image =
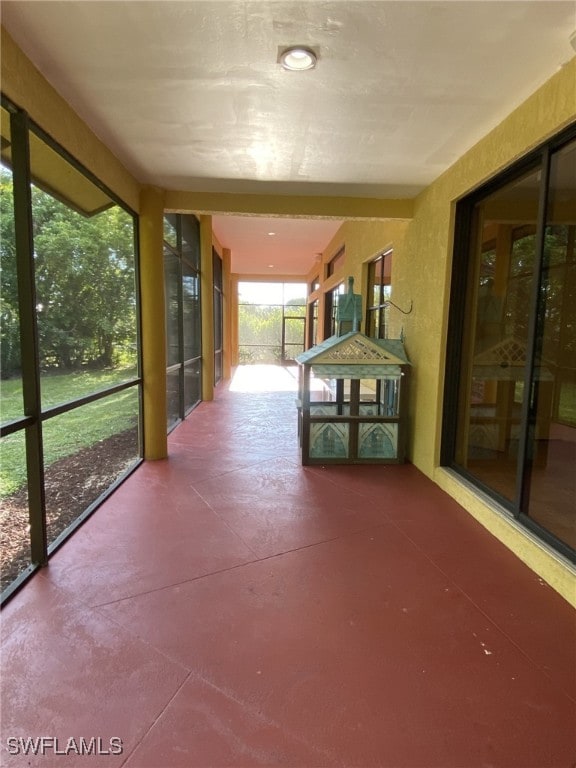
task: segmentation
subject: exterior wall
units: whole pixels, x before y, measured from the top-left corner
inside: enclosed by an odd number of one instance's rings
[[[139,213],[140,197],[140,184],[121,164],[108,148],[89,130],[85,124],[60,95],[54,90],[13,41],[4,28],[1,28],[1,50],[2,92],[18,106],[27,111],[31,119],[89,170],[127,205]]]
[[[363,314],[366,312],[366,299],[368,263],[385,250],[394,247],[394,255],[392,265],[392,276],[394,301],[401,305],[405,297],[395,283],[395,264],[401,257],[403,244],[409,221],[400,219],[387,220],[345,221],[323,251],[321,261],[308,273],[306,280],[309,284],[319,273],[320,289],[316,292],[312,293],[309,298],[320,298],[319,333],[322,337],[324,309],[323,296],[341,282],[346,283],[349,276],[354,277],[354,292],[363,294]],[[325,278],[328,263],[344,244],[346,249],[346,257],[342,266],[330,277]],[[398,319],[391,316],[390,337],[398,337],[402,326]],[[364,327],[364,315],[362,321],[362,331]]]
[[[575,571],[571,565],[517,523],[505,512],[450,471],[439,466],[446,343],[449,308],[455,209],[459,200],[576,119],[576,62],[574,58],[416,198],[413,219],[405,221],[346,222],[325,249],[321,265],[315,265],[308,275],[309,282],[320,272],[321,289],[310,296],[319,298],[351,274],[355,280],[355,292],[361,292],[366,302],[366,263],[388,247],[393,247],[392,274],[393,301],[403,308],[413,302],[413,311],[407,316],[390,310],[390,336],[398,336],[404,330],[407,353],[413,365],[411,386],[409,459],[454,498],[501,541],[570,602],[576,606]],[[324,279],[326,264],[344,242],[346,246],[346,259],[342,268],[330,278]],[[321,300],[320,321],[323,316]]]
[[[576,119],[576,57],[571,62],[461,158],[416,199],[415,214],[407,232],[403,258],[396,261],[394,279],[401,290],[408,285],[414,301],[414,311],[406,320],[406,348],[414,367],[412,411],[414,415],[414,427],[410,454],[415,464],[428,476],[433,477],[439,458],[445,359],[445,344],[448,318],[454,218],[457,201],[546,139]]]
[[[439,467],[446,340],[448,320],[454,220],[457,201],[576,119],[576,57],[460,159],[416,199],[414,217],[407,230],[401,258],[394,257],[393,272],[394,289],[413,298],[414,310],[405,320],[407,352],[414,366],[411,390],[412,427],[409,454],[412,462],[458,501],[475,517],[568,600],[576,605],[574,570],[561,556],[554,553],[504,513],[448,470]]]

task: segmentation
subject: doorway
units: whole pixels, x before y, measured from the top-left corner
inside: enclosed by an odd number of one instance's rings
[[[276,364],[280,365],[293,364],[295,358],[305,347],[306,283],[300,282],[240,281],[238,285],[238,318],[239,364]]]
[[[304,351],[305,347],[305,328],[306,322],[305,317],[299,316],[290,316],[285,314],[282,319],[282,365],[294,365],[296,357]]]

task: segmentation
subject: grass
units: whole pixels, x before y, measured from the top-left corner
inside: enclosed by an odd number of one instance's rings
[[[110,370],[87,372],[83,371],[63,374],[42,374],[41,379],[41,396],[43,409],[78,398],[136,377],[138,371],[133,367],[127,367]],[[0,381],[0,418],[3,423],[23,416],[22,384],[20,378]]]
[[[98,442],[136,426],[138,418],[138,388],[130,388],[46,421],[43,425],[43,437],[45,466],[75,453]],[[134,369],[122,369],[111,371],[88,373],[60,374],[42,377],[42,400],[44,407],[64,402],[124,381],[136,375]],[[0,445],[0,496],[6,496],[16,492],[26,484],[26,466],[24,446],[24,434],[22,430],[1,440]],[[7,421],[22,416],[22,403],[21,384],[19,379],[1,382],[0,398],[2,421]]]

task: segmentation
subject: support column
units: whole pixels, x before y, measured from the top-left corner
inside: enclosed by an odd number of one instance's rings
[[[150,460],[161,459],[167,457],[166,374],[165,306],[164,289],[163,234],[164,191],[155,187],[143,187],[140,197],[140,222],[139,227],[142,336],[144,436],[144,458]]]
[[[213,278],[212,233],[212,217],[208,215],[200,215],[201,270],[201,306],[202,328],[202,399],[206,401],[214,400],[214,351]]]
[[[232,358],[231,356],[232,348],[231,344],[232,336],[232,309],[231,298],[232,294],[231,273],[231,251],[227,248],[222,248],[223,289],[223,379],[231,379]]]

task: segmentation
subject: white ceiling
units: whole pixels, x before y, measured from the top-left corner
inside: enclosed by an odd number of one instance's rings
[[[474,0],[435,2],[424,0],[243,2],[222,0],[111,0],[2,0],[2,24],[50,82],[140,181],[178,190],[225,192],[390,197],[411,197],[439,175],[574,55],[568,39],[576,27],[576,3],[572,0]],[[320,54],[317,69],[299,73],[284,71],[277,62],[279,48],[296,43],[311,46]],[[235,255],[246,220],[234,225],[230,219],[219,224],[219,236]]]

